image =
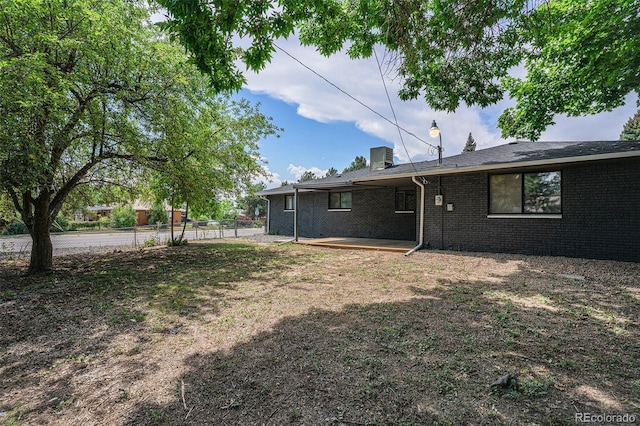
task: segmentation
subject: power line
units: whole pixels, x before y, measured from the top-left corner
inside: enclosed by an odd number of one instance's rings
[[[407,130],[383,115],[353,96],[311,68],[279,46],[274,43],[274,47],[281,51],[295,61],[307,69],[344,94],[381,118],[401,130],[425,144],[436,151],[438,147],[424,140],[412,132]]]
[[[400,141],[416,175],[418,174],[417,168],[415,166],[407,149],[402,136],[395,111],[386,85],[382,71],[381,64],[378,57],[375,47],[373,50],[376,61],[387,99],[395,121],[395,125],[398,131]]]

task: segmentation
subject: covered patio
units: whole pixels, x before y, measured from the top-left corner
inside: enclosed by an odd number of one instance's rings
[[[347,249],[359,249],[396,252],[405,253],[413,249],[416,245],[416,241],[365,238],[335,237],[326,237],[328,238],[309,239],[301,238],[296,242],[299,244]]]

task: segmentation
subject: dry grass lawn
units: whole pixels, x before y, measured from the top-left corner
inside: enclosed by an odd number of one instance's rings
[[[408,257],[395,253],[271,245],[237,241],[94,255],[74,255],[57,259],[57,272],[43,277],[22,277],[24,265],[16,261],[0,264],[0,425],[414,425],[575,424],[575,413],[630,414],[640,423],[640,264],[592,260],[454,252],[422,251]],[[504,387],[489,387],[492,382],[509,372],[518,378]]]

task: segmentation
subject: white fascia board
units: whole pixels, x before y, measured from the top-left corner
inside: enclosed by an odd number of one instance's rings
[[[275,195],[294,194],[295,192],[295,188],[292,189],[284,190],[273,191],[269,192],[256,192],[256,195],[263,197],[266,197]],[[315,190],[313,189],[300,188],[299,187],[298,192],[302,193],[305,192],[315,192]]]

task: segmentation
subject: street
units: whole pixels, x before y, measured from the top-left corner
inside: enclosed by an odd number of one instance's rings
[[[140,247],[144,246],[145,241],[154,240],[158,243],[164,243],[170,239],[170,229],[157,230],[145,229],[143,230],[125,230],[121,231],[113,230],[106,232],[68,232],[51,234],[54,255],[59,255],[68,252],[75,252],[88,251],[108,247]],[[10,255],[26,255],[30,253],[32,241],[30,235],[21,235],[17,236],[0,236],[0,258]],[[218,238],[222,237],[231,238],[236,236],[236,229],[218,229],[188,228],[185,232],[184,238],[191,240]],[[264,227],[259,228],[238,228],[237,233],[238,237],[260,234],[264,233]],[[180,235],[181,228],[177,228],[173,230],[176,237]]]

